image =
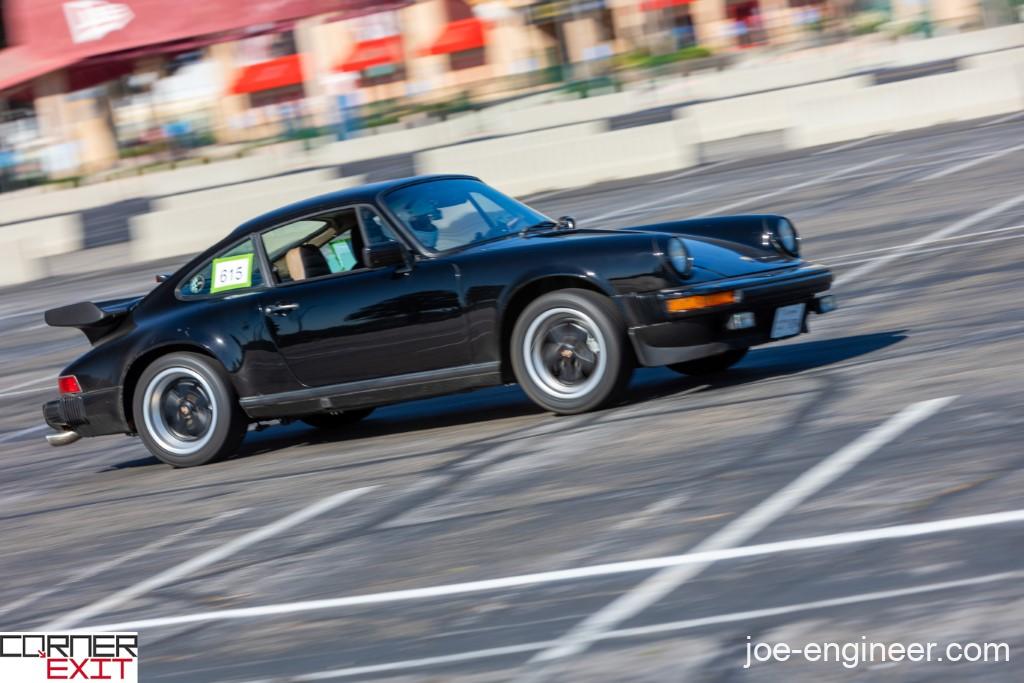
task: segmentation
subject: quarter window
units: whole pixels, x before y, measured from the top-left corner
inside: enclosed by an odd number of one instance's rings
[[[190,275],[182,284],[179,291],[183,297],[190,298],[233,292],[261,287],[264,283],[263,273],[252,241],[248,239],[208,261]]]

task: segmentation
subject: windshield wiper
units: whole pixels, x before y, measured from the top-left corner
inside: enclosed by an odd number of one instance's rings
[[[545,220],[531,225],[527,226],[520,230],[519,235],[523,236],[532,231],[550,228],[558,228],[558,223],[549,220]]]

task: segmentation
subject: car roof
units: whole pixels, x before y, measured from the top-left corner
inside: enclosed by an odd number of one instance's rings
[[[401,187],[434,180],[451,179],[465,179],[480,180],[474,176],[455,174],[436,174],[434,175],[423,175],[383,181],[361,185],[315,196],[289,204],[260,215],[245,222],[235,229],[227,239],[233,240],[261,230],[318,213],[329,211],[333,208],[348,204],[365,203],[375,204],[377,199],[381,194]]]

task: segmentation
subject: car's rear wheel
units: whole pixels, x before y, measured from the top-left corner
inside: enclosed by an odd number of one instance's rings
[[[705,375],[723,372],[744,358],[749,348],[733,349],[714,355],[689,361],[672,364],[667,367],[677,372],[689,375]]]
[[[370,415],[374,411],[374,407],[348,410],[337,413],[325,413],[308,415],[300,419],[301,421],[312,427],[323,430],[335,430],[344,428],[360,421]]]
[[[625,327],[613,302],[607,298],[591,291],[579,289],[566,289],[545,294],[529,304],[519,317],[514,327],[510,346],[513,370],[518,381],[530,398],[545,409],[562,414],[574,414],[598,408],[614,400],[627,385],[633,369],[633,361],[625,336]]]
[[[248,421],[239,407],[235,393],[224,372],[215,361],[200,355],[188,353],[173,353],[158,359],[145,369],[140,377],[133,400],[133,413],[136,430],[148,450],[161,461],[176,467],[187,467],[201,465],[226,457],[236,452],[247,431]]]

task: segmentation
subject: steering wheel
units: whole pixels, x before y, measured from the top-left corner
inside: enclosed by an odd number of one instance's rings
[[[496,224],[488,230],[485,236],[486,238],[499,237],[515,232],[519,229],[519,225],[522,221],[522,217],[506,214],[504,216],[494,220]]]

